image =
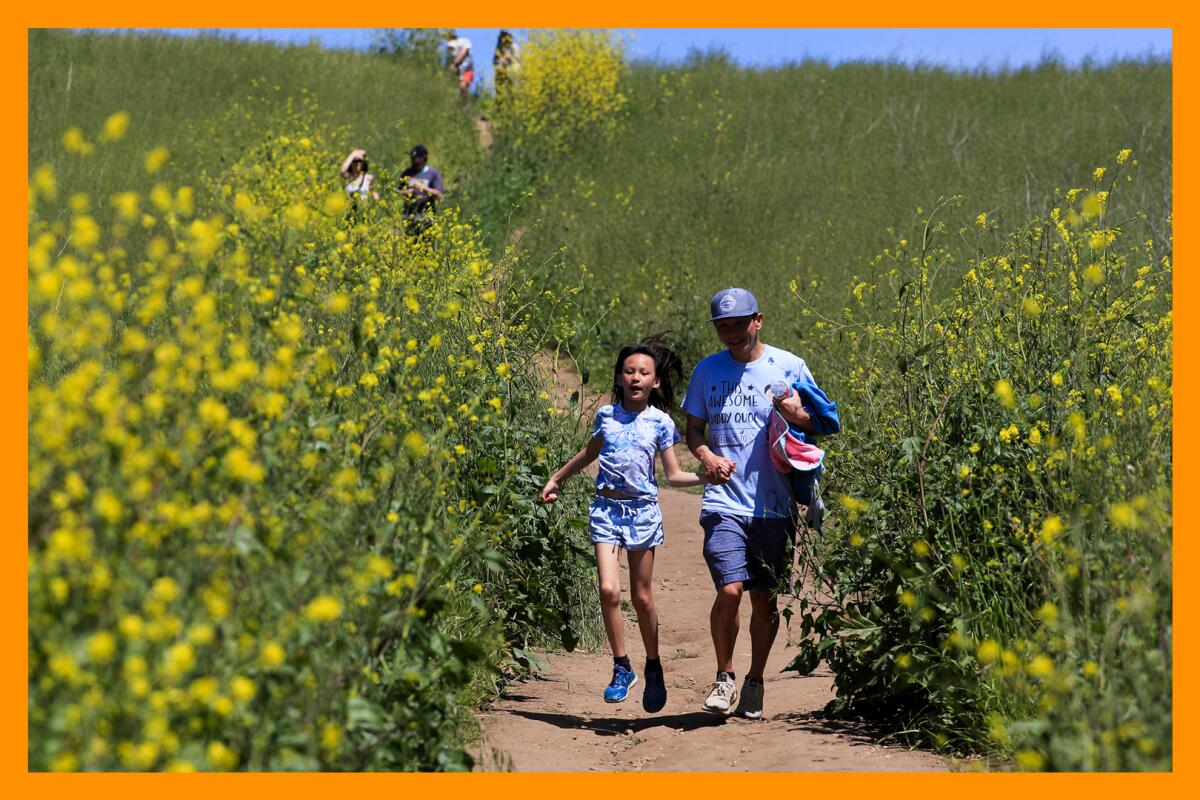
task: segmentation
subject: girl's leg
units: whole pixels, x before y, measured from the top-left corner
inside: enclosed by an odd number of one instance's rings
[[[623,631],[623,621],[620,606],[621,592],[618,561],[618,545],[610,543],[595,543],[594,547],[599,576],[599,595],[603,620],[614,658],[619,658],[626,655]]]
[[[658,619],[652,591],[653,570],[655,550],[651,548],[646,550],[628,552],[632,600],[637,614],[639,626],[646,652],[647,659],[652,660],[658,659]]]

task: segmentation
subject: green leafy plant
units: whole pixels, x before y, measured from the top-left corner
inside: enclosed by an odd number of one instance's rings
[[[806,673],[824,658],[836,674],[835,713],[880,716],[936,746],[1009,752],[1020,769],[1164,769],[1171,764],[1171,265],[1150,240],[1129,241],[1108,208],[1131,163],[1129,150],[1119,153],[1115,170],[1096,168],[1091,187],[1066,191],[1051,210],[1005,237],[980,213],[972,233],[977,250],[958,285],[941,301],[930,290],[935,275],[949,263],[940,216],[952,202],[938,204],[912,234],[875,261],[873,274],[855,284],[842,317],[821,321],[807,304],[802,312],[819,323],[821,346],[845,354],[831,390],[844,408],[845,432],[829,450],[843,495],[830,538],[809,544],[806,569],[821,589],[799,602],[801,650],[791,666]]]

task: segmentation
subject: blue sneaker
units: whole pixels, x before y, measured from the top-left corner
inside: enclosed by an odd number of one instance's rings
[[[653,668],[648,665],[644,672],[646,680],[643,696],[643,707],[646,712],[653,713],[660,711],[665,705],[667,698],[667,690],[665,684],[664,674],[661,668]]]
[[[626,699],[630,688],[637,683],[638,677],[631,669],[627,669],[618,663],[614,668],[613,676],[609,685],[605,688],[604,695],[605,702],[617,703]]]

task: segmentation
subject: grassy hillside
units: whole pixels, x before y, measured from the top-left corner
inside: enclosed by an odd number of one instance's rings
[[[450,78],[406,63],[349,51],[323,50],[318,47],[288,47],[213,37],[192,38],[31,30],[29,41],[29,164],[55,160],[61,180],[102,198],[119,188],[146,189],[163,177],[180,184],[197,181],[202,171],[217,173],[254,145],[289,106],[316,105],[318,118],[336,129],[336,146],[366,148],[377,176],[393,176],[408,165],[407,150],[418,141],[430,147],[432,164],[442,169],[452,190],[465,174],[478,169],[482,153],[469,115],[456,105]],[[74,125],[93,143],[105,118],[120,110],[131,115],[127,136],[90,159],[58,159],[62,134]],[[171,152],[163,173],[152,179],[139,168],[144,152],[161,145]],[[331,186],[336,186],[339,157],[326,166]],[[235,125],[226,120],[235,107],[246,109]]]
[[[1006,230],[1049,207],[1055,198],[1127,147],[1139,162],[1131,184],[1115,195],[1114,212],[1131,235],[1164,241],[1171,198],[1171,66],[1163,63],[1126,63],[1100,68],[1067,69],[1056,64],[995,74],[865,63],[838,66],[810,63],[764,71],[741,70],[719,57],[708,57],[677,69],[636,64],[623,87],[629,101],[615,137],[601,142],[580,140],[572,156],[547,164],[519,218],[533,263],[541,263],[563,247],[557,278],[566,283],[587,282],[595,318],[612,297],[620,300],[619,312],[608,315],[592,339],[604,353],[645,333],[671,327],[694,360],[715,343],[701,322],[711,293],[728,284],[748,285],[763,301],[769,341],[803,347],[805,332],[790,310],[788,284],[795,279],[817,308],[833,302],[843,283],[858,275],[869,278],[872,258],[884,247],[895,247],[943,196],[962,195],[962,205],[943,218],[950,231],[969,230],[963,238],[952,233],[951,249],[959,272],[976,245],[974,220],[981,213]]]
[[[822,536],[801,536],[801,567],[811,588],[793,599],[791,633],[800,643],[792,668],[807,673],[823,661],[834,671],[837,694],[830,713],[872,717],[939,749],[1003,754],[1022,770],[1170,769],[1172,756],[1171,279],[1171,66],[1158,62],[1069,69],[1053,64],[992,75],[880,64],[804,65],[765,71],[739,70],[717,55],[677,68],[636,65],[606,91],[587,76],[604,73],[600,47],[567,34],[528,48],[517,99],[500,110],[496,156],[480,189],[480,208],[495,208],[497,195],[518,201],[529,284],[539,290],[577,292],[585,315],[565,337],[594,375],[606,375],[618,346],[668,328],[690,362],[719,347],[707,319],[709,296],[730,283],[754,289],[766,314],[763,339],[803,355],[840,409],[844,431],[826,441],[825,492],[833,513]]]
[[[553,514],[535,500],[544,475],[578,446],[574,420],[548,411],[532,359],[569,311],[534,315],[511,306],[511,275],[489,259],[479,230],[446,207],[426,236],[414,241],[396,222],[395,195],[350,214],[336,169],[351,144],[368,148],[382,174],[399,168],[412,141],[424,140],[451,177],[479,163],[475,133],[444,80],[379,57],[218,41],[35,32],[31,34],[29,262],[29,767],[33,770],[451,770],[469,768],[470,710],[497,679],[530,666],[521,649],[533,644],[572,646],[596,635],[594,588],[580,492],[568,494]],[[146,152],[162,145],[172,153],[165,165],[147,163]]]
[[[598,33],[551,35],[525,48],[518,94],[491,108],[497,143],[485,154],[448,78],[409,60],[219,40],[30,32],[30,766],[34,769],[455,769],[467,766],[461,725],[483,674],[527,668],[526,644],[585,640],[597,622],[579,479],[553,511],[535,501],[537,486],[581,441],[577,422],[552,409],[533,366],[538,349],[567,343],[602,377],[618,344],[670,328],[689,362],[716,348],[706,301],[722,285],[749,285],[768,313],[764,339],[802,354],[841,408],[845,431],[828,445],[827,488],[834,514],[822,539],[804,541],[802,566],[825,590],[794,608],[807,640],[792,668],[833,667],[839,695],[831,711],[880,717],[941,748],[1010,754],[1021,769],[1163,769],[1171,766],[1171,65],[1150,63],[983,74],[877,64],[742,70],[713,55],[677,68],[622,64]],[[415,243],[396,228],[394,197],[349,216],[335,170],[348,147],[366,147],[385,185],[419,139],[446,173],[453,194],[430,237]]]

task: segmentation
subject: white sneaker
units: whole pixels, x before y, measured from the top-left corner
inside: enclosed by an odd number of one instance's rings
[[[747,677],[743,684],[741,698],[735,713],[739,716],[752,720],[762,719],[764,692],[764,684],[762,680],[758,680]]]
[[[703,706],[704,710],[711,713],[727,716],[731,713],[738,694],[735,682],[731,679],[727,679],[715,681]]]

